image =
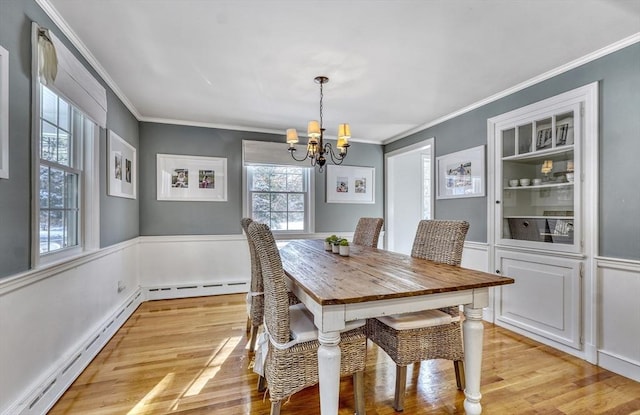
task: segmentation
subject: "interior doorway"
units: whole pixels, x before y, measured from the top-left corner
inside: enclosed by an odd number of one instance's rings
[[[386,174],[385,197],[386,202],[385,239],[385,248],[392,251],[410,254],[418,223],[421,219],[431,219],[433,215],[433,171],[434,139],[430,138],[415,144],[385,154],[385,170]]]

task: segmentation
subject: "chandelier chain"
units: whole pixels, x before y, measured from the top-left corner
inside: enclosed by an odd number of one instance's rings
[[[323,124],[323,82],[321,82],[320,85],[320,126],[322,132]]]

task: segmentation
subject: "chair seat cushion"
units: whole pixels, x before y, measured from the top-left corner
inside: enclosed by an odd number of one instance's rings
[[[293,340],[290,343],[297,344],[318,339],[318,332],[313,320],[313,316],[303,304],[299,303],[289,307],[290,323],[290,329]],[[353,330],[353,329],[364,326],[366,322],[365,320],[359,320],[355,321],[347,322],[345,329],[340,331],[343,332]]]
[[[441,325],[450,324],[453,320],[452,316],[439,310],[425,310],[420,312],[407,313],[385,316],[376,318],[381,322],[396,330],[406,330],[430,327]]]

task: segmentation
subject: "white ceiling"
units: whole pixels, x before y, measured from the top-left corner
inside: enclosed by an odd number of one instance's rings
[[[338,122],[350,122],[354,141],[386,143],[495,95],[499,94],[626,38],[637,42],[640,29],[640,0],[334,0],[38,0],[73,40],[139,120],[143,120],[281,133],[290,126],[306,133],[306,122],[319,116],[319,86],[312,80],[319,74],[331,78],[324,88],[324,125],[329,136],[335,136]]]

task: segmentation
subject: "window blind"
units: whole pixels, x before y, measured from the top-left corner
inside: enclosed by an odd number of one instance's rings
[[[286,165],[300,167],[310,167],[309,162],[304,163],[293,160],[288,150],[288,146],[284,141],[280,142],[268,142],[247,140],[243,140],[243,159],[244,165],[261,164]],[[297,158],[302,158],[306,153],[306,145],[296,145],[297,151],[294,153]]]

